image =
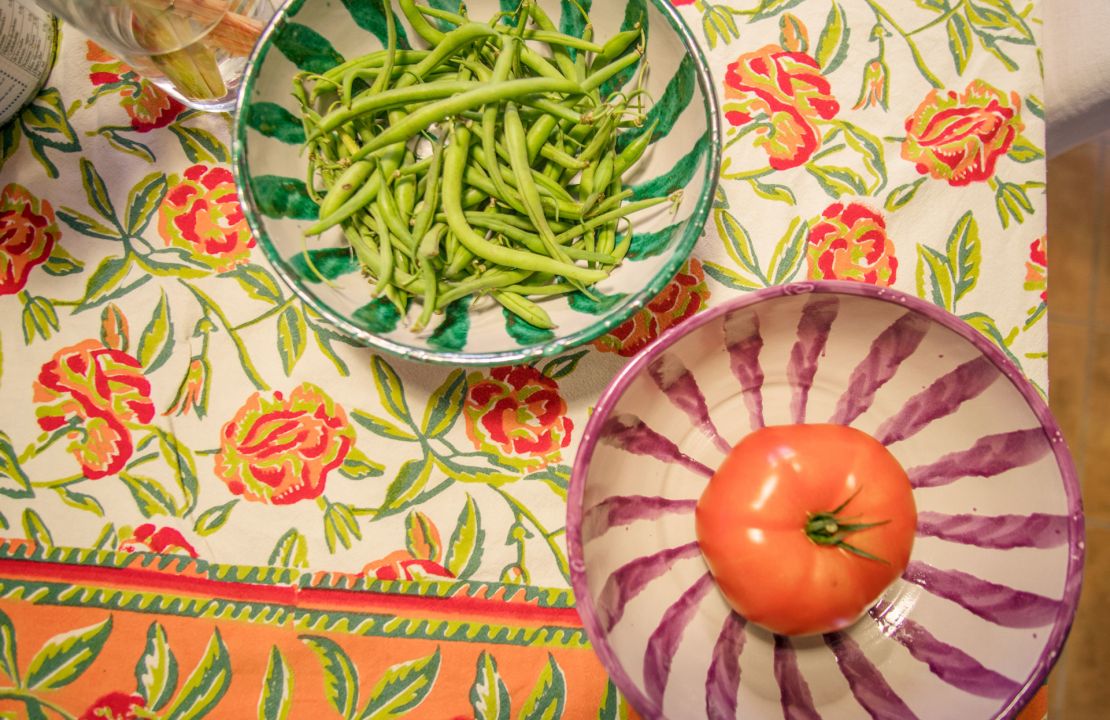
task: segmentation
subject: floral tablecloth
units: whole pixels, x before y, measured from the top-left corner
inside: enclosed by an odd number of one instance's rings
[[[538,365],[472,370],[426,367],[350,346],[278,282],[245,224],[229,168],[229,117],[187,111],[72,29],[64,28],[58,62],[39,97],[0,133],[0,408],[0,718],[246,717],[617,718],[630,713],[593,654],[573,608],[563,534],[569,468],[591,404],[618,368],[661,331],[738,293],[802,278],[852,279],[900,288],[944,306],[992,338],[1043,389],[1046,376],[1046,257],[1039,3],[1018,0],[687,0],[676,3],[711,57],[727,127],[720,188],[705,236],[673,282],[641,313],[590,345]]]

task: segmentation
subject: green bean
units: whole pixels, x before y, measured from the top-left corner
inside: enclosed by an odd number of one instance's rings
[[[375,163],[368,161],[361,161],[350,164],[336,180],[320,204],[319,211],[319,217],[324,218],[332,214],[350,198],[355,192],[356,188],[361,187],[374,169]]]
[[[381,267],[377,282],[373,290],[374,295],[381,294],[391,281],[394,267],[394,255],[389,236],[389,231],[379,205],[371,209],[379,239],[379,255]]]
[[[541,148],[540,155],[567,170],[579,171],[589,164],[570,155],[563,150],[544,143]]]
[[[349,105],[340,107],[323,116],[314,130],[305,140],[311,141],[345,124],[358,117],[380,111],[426,101],[430,99],[447,98],[471,90],[482,87],[482,84],[474,81],[453,81],[438,81],[400,88],[396,87],[374,95],[362,95]]]
[[[422,234],[418,251],[417,258],[421,276],[424,281],[423,303],[421,312],[412,327],[413,331],[418,331],[427,326],[435,309],[438,291],[439,281],[432,259],[438,254],[439,243],[446,230],[446,225],[439,224],[429,229]]]
[[[468,23],[443,35],[428,56],[412,67],[410,71],[398,81],[398,86],[403,87],[420,82],[424,74],[429,72],[437,67],[464,47],[479,40],[496,35],[496,31],[481,23]]]
[[[319,74],[301,73],[309,77],[314,77],[337,86],[338,79],[360,70],[382,67],[387,53],[386,48],[344,62]],[[398,49],[395,54],[395,65],[409,65],[417,63],[431,53],[427,50],[405,49]]]
[[[584,92],[589,92],[598,88],[605,82],[639,61],[642,55],[642,50],[638,47],[637,50],[621,57],[601,68],[591,73],[581,85]]]
[[[512,169],[517,182],[517,186],[527,214],[537,229],[549,256],[562,262],[568,262],[567,258],[555,241],[554,233],[548,224],[538,189],[532,177],[528,156],[525,131],[520,120],[516,104],[509,101],[506,106],[504,124],[507,147],[509,151]]]
[[[413,228],[413,237],[422,239],[428,231],[432,224],[438,203],[443,150],[442,143],[437,142],[434,146],[422,201],[423,205],[414,217]]]
[[[549,201],[573,204],[575,200],[562,186],[533,169],[528,169],[539,190]],[[519,197],[515,176],[511,170],[495,160],[494,164],[502,181],[508,184],[503,191],[494,183],[495,190],[498,197]],[[480,164],[486,168],[486,176],[491,182],[495,179],[489,173],[488,162],[488,155],[481,146],[471,147],[471,153]],[[503,154],[500,148],[495,152],[495,156]],[[558,205],[554,208],[558,212]],[[503,153],[507,156],[507,150]]]
[[[354,154],[353,159],[361,159],[395,142],[407,140],[434,123],[442,121],[454,114],[479,107],[487,103],[510,100],[531,94],[548,92],[561,93],[579,93],[579,84],[566,80],[556,80],[545,78],[528,78],[508,81],[499,85],[482,84],[477,88],[428,104],[404,118],[401,122],[393,124]]]
[[[305,230],[304,234],[307,236],[320,234],[332,227],[346,220],[356,213],[364,208],[375,199],[381,187],[381,180],[380,175],[375,173],[370,179],[361,186],[358,191],[339,207],[328,214],[324,214],[322,203],[318,221]]]
[[[531,271],[521,270],[493,269],[473,276],[440,292],[437,302],[437,309],[444,309],[453,302],[464,297],[494,288],[498,288],[519,283],[532,275]]]
[[[398,4],[409,23],[418,34],[427,42],[434,47],[443,40],[444,33],[437,29],[426,20],[419,10],[414,0],[398,0]]]
[[[642,38],[643,32],[638,23],[635,28],[619,32],[607,40],[600,51],[595,57],[591,66],[591,72],[598,70],[612,62],[622,55],[636,40]]]
[[[378,195],[379,202],[372,209],[380,211],[387,226],[395,237],[410,251],[406,254],[412,257],[415,250],[416,243],[408,226],[403,220],[395,198],[387,184]]]
[[[614,210],[609,211],[593,217],[563,232],[556,236],[556,242],[563,243],[588,230],[599,227],[608,222],[625,216],[660,204],[669,198],[652,198],[625,204]]]
[[[506,286],[501,290],[523,296],[540,296],[563,295],[574,291],[578,288],[568,283],[563,283],[536,284],[516,284]]]
[[[449,226],[462,245],[475,255],[496,264],[541,272],[550,272],[585,283],[597,282],[607,276],[605,272],[592,270],[520,250],[498,246],[488,241],[472,229],[466,221],[461,204],[461,193],[470,140],[470,131],[465,128],[455,128],[452,141],[447,147],[444,170],[443,203]]]
[[[490,103],[484,108],[481,126],[481,147],[484,152],[484,163],[491,181],[499,194],[506,197],[510,194],[498,167],[496,151],[496,141],[498,104]],[[508,36],[497,59],[492,75],[492,82],[499,83],[505,82],[517,56],[520,45],[516,36]],[[479,162],[483,161],[480,157]]]
[[[652,141],[654,131],[659,121],[655,121],[650,126],[634,139],[618,154],[614,168],[614,175],[621,176],[635,164],[642,156]]]
[[[495,300],[510,312],[531,325],[543,329],[550,329],[556,327],[547,312],[537,304],[516,293],[504,290],[494,290],[491,294]]]

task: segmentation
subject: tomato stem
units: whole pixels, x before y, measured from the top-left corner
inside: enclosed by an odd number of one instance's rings
[[[886,560],[847,542],[847,536],[856,532],[888,523],[888,520],[873,522],[845,522],[848,518],[842,518],[840,514],[862,489],[861,486],[847,499],[831,511],[810,514],[804,528],[807,537],[816,544],[840,548],[864,558],[886,563]]]

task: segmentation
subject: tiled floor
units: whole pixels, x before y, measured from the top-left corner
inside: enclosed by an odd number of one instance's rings
[[[1048,162],[1049,285],[1049,364],[1051,405],[1071,447],[1082,482],[1087,524],[1087,554],[1084,584],[1078,615],[1064,652],[1050,683],[1050,719],[1055,720],[1101,720],[1110,716],[1110,548],[1110,316],[1110,314],[1110,133]]]

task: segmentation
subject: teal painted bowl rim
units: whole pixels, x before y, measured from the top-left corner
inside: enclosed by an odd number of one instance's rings
[[[631,301],[620,304],[596,322],[579,331],[541,343],[507,351],[481,352],[442,351],[406,345],[360,327],[335,310],[305,287],[300,276],[280,254],[267,233],[250,184],[245,146],[248,129],[246,112],[260,68],[273,44],[273,36],[289,17],[298,13],[307,0],[292,0],[281,7],[270,21],[250,54],[234,112],[234,131],[232,135],[232,166],[239,199],[250,229],[276,273],[299,298],[339,331],[364,345],[399,357],[433,364],[482,366],[519,364],[557,355],[592,340],[624,322],[661,292],[687,260],[704,229],[719,181],[723,134],[719,104],[710,68],[703,51],[677,9],[666,0],[648,0],[666,19],[694,61],[695,72],[707,117],[709,145],[706,161],[706,183],[671,255],[645,286],[631,295]]]

